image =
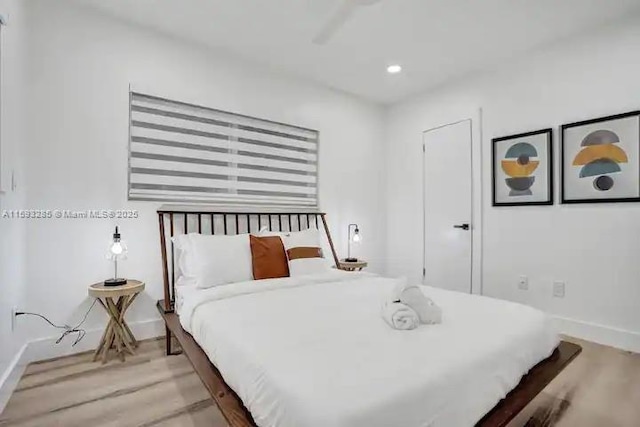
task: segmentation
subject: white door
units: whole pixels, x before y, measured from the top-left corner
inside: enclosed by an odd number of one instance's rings
[[[454,123],[423,132],[424,154],[424,283],[433,286],[468,293],[472,290],[472,152],[471,119]]]

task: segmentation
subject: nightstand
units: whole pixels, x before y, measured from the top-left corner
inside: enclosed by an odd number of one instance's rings
[[[103,363],[107,363],[109,350],[114,349],[121,361],[125,361],[125,351],[133,355],[138,344],[133,334],[124,319],[125,313],[139,293],[143,291],[145,287],[145,283],[137,280],[127,280],[127,284],[116,286],[105,286],[103,282],[97,283],[89,286],[88,295],[95,298],[105,310],[109,316],[109,322],[103,334],[99,345],[94,354],[94,361],[101,357]]]
[[[363,260],[353,261],[345,261],[345,259],[341,259],[339,262],[339,269],[347,271],[360,271],[364,268],[368,266],[367,262]]]

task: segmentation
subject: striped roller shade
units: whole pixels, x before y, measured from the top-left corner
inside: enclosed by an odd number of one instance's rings
[[[131,92],[130,98],[130,138],[129,199],[186,202],[317,207],[318,132],[312,130]]]

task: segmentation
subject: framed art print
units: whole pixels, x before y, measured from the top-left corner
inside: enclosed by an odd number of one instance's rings
[[[493,206],[548,205],[553,204],[553,162],[552,129],[544,129],[542,130],[497,138],[492,139],[493,185]]]
[[[562,125],[562,153],[561,168],[562,190],[561,203],[591,203],[640,201],[640,111],[627,113],[569,124]]]

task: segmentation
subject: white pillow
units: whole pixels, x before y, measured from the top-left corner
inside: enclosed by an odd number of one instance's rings
[[[192,246],[192,241],[191,237],[197,233],[187,234],[177,235],[171,238],[174,245],[175,253],[175,265],[174,263],[176,282],[176,286],[195,286],[197,281],[197,261]]]
[[[231,235],[208,235],[194,234],[191,238],[191,247],[196,258],[197,284],[198,288],[207,288],[226,284],[253,280],[252,259],[250,245],[249,234]]]
[[[285,231],[280,232],[276,231],[271,231],[263,227],[263,229],[259,230],[257,234],[253,234],[259,237],[267,237],[276,236],[281,237],[281,238],[290,234],[291,234],[291,232]]]
[[[325,257],[326,255],[322,249],[321,239],[319,231],[315,228],[311,228],[298,232],[292,232],[281,235],[285,249],[289,258],[289,250],[293,248],[306,247],[319,248],[321,253],[322,257],[289,259],[289,270],[291,277],[321,273],[326,272],[330,270],[330,265]]]

